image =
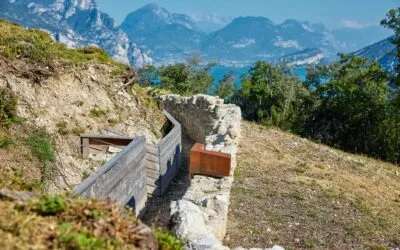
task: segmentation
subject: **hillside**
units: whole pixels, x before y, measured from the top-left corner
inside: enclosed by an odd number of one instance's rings
[[[0,159],[0,187],[56,193],[64,190],[70,191],[104,162],[99,160],[82,159],[80,152],[80,133],[98,133],[107,128],[128,136],[145,135],[150,144],[159,140],[165,119],[155,102],[147,94],[146,90],[136,86],[124,86],[134,78],[134,73],[125,65],[115,62],[100,49],[92,47],[87,47],[76,50],[66,48],[54,42],[47,33],[36,30],[26,30],[19,26],[0,20],[0,95]]]
[[[235,171],[235,180],[231,193],[231,201],[227,235],[224,243],[229,246],[262,247],[275,244],[292,249],[384,249],[400,247],[400,171],[397,166],[361,156],[345,153],[272,128],[267,128],[248,122],[242,122],[242,138],[238,156],[238,166]]]
[[[378,61],[387,72],[394,73],[397,65],[398,65],[398,60],[396,57],[396,46],[391,42],[392,37],[383,40],[361,49],[353,53],[355,55],[361,57],[370,59],[376,61]]]

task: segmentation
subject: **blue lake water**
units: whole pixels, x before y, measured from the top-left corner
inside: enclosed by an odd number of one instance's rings
[[[214,67],[210,70],[211,74],[215,79],[214,83],[211,89],[211,93],[215,93],[214,92],[218,86],[219,82],[223,79],[224,75],[230,72],[232,72],[235,78],[235,83],[237,87],[240,87],[240,82],[241,76],[249,71],[250,67],[251,66],[241,67],[219,66],[215,66],[217,67]],[[306,67],[302,66],[301,66],[294,69],[294,72],[298,77],[301,81],[305,81],[307,71]]]

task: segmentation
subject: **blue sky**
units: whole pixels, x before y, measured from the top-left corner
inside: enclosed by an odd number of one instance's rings
[[[151,1],[141,0],[97,0],[99,6],[102,10],[115,18],[118,23],[122,22],[127,14],[149,3],[156,3],[175,13],[214,13],[220,16],[230,17],[245,16],[249,15],[254,16],[264,16],[269,18],[274,22],[279,23],[289,18],[313,22],[313,23],[320,22],[331,28],[336,28],[345,26],[360,27],[374,25],[378,25],[379,21],[383,18],[389,9],[400,6],[400,0],[155,0]]]

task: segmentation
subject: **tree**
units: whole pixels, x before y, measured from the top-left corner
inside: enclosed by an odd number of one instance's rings
[[[215,94],[221,98],[226,99],[232,96],[234,93],[236,89],[235,84],[235,79],[233,75],[233,72],[228,72],[230,73],[225,74],[223,78],[219,83],[218,87]]]
[[[282,127],[284,129],[290,129],[302,104],[301,99],[301,95],[307,95],[307,90],[303,87],[298,79],[287,73],[287,70],[268,63],[259,61],[256,65],[249,70],[249,74],[242,77],[242,88],[236,92],[231,100],[242,108],[243,115],[247,118],[258,122]]]
[[[387,76],[385,72],[377,62],[369,62],[368,59],[364,59],[353,56],[340,55],[340,61],[328,66],[318,66],[310,69],[307,76],[306,85],[316,101],[315,106],[309,112],[308,120],[303,127],[303,135],[313,138],[329,145],[334,145],[353,152],[359,152],[377,156],[381,156],[383,151],[382,146],[385,131],[382,127],[383,122],[386,118],[388,99]]]
[[[382,25],[387,28],[393,30],[395,34],[393,38],[392,39],[393,44],[396,45],[397,49],[397,58],[400,59],[400,6],[399,8],[390,10],[387,14],[385,19],[381,21],[381,25]],[[400,73],[400,64],[398,64],[396,69],[398,74]],[[399,81],[395,81],[399,86]]]
[[[167,89],[174,93],[185,95],[203,94],[207,93],[209,89],[214,81],[214,78],[210,74],[209,69],[214,64],[208,64],[205,66],[200,66],[199,59],[195,58],[191,59],[189,58],[187,63],[179,63],[161,67],[158,71],[160,78],[160,87]]]
[[[390,143],[390,145],[385,145],[390,152],[388,157],[392,160],[396,160],[396,162],[400,162],[400,65],[398,62],[396,69],[397,74],[395,76],[391,77],[390,81],[396,85],[392,88],[392,93],[390,99],[389,109],[386,122],[386,129],[387,133],[386,135],[389,139],[385,142],[391,142],[395,141],[397,143]],[[385,19],[380,22],[385,27],[390,29],[394,31],[395,35],[392,39],[393,44],[397,47],[397,58],[400,63],[400,6],[399,8],[390,10],[387,14]]]
[[[138,70],[138,81],[140,85],[145,86],[150,86],[156,84],[158,80],[158,73],[156,67],[153,65],[146,65]]]

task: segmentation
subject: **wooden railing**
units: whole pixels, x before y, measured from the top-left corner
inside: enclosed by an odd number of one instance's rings
[[[168,112],[164,111],[164,114],[172,125],[172,129],[168,133],[157,145],[146,144],[144,136],[135,138],[123,136],[116,134],[103,134],[99,135],[91,134],[87,134],[81,135],[81,152],[84,157],[91,155],[112,155],[112,159],[94,173],[76,188],[75,193],[84,196],[100,198],[110,198],[123,205],[129,204],[135,207],[138,215],[142,212],[147,199],[147,194],[153,196],[161,196],[166,190],[180,168],[182,162],[181,157],[181,126]],[[131,199],[127,199],[130,195]]]
[[[82,182],[75,190],[75,194],[87,197],[91,197],[99,199],[110,199],[116,202],[122,206],[129,205],[135,209],[137,215],[141,215],[144,210],[147,199],[147,190],[146,186],[147,182],[146,159],[145,137],[136,137],[119,153],[108,162],[95,172],[87,179]]]

